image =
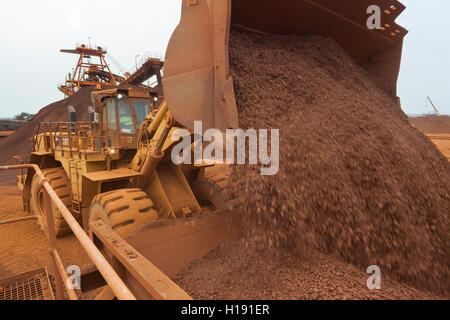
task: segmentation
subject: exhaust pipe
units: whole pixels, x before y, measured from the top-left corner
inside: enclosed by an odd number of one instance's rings
[[[88,108],[88,119],[90,123],[89,124],[91,131],[93,132],[93,136],[91,140],[92,150],[92,151],[96,151],[101,149],[102,147],[102,138],[99,136],[95,136],[95,131],[98,127],[98,114],[97,116],[94,109],[91,105]]]
[[[74,132],[75,130],[75,124],[77,120],[76,111],[74,107],[70,105],[69,107],[68,105],[69,120],[70,124],[70,128],[71,132]]]
[[[89,106],[88,109],[88,116],[89,114],[88,118],[90,122],[95,122],[95,114],[94,110],[92,106]]]

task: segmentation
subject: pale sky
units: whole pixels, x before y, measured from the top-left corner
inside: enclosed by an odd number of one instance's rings
[[[429,95],[440,113],[450,115],[450,0],[404,0],[400,2],[408,7],[396,21],[410,31],[404,41],[403,55],[400,75],[398,83],[398,91],[404,111],[409,114],[419,114],[434,111],[427,101]]]
[[[87,43],[90,36],[91,43],[107,47],[109,54],[127,69],[135,64],[136,55],[143,55],[147,52],[164,53],[169,39],[179,20],[181,0],[134,0],[122,1],[114,0],[68,1],[64,0],[32,1],[3,0],[0,12],[0,92],[2,99],[0,106],[0,118],[10,117],[21,112],[37,113],[41,107],[64,97],[56,87],[75,66],[77,56],[58,52],[62,48],[74,48],[76,43]],[[409,114],[418,114],[433,111],[425,98],[430,95],[441,114],[450,114],[450,45],[448,33],[450,29],[450,0],[402,0],[407,8],[397,21],[410,31],[405,40],[401,73],[399,80],[399,93],[405,112]],[[117,72],[119,68],[109,60],[112,69]]]

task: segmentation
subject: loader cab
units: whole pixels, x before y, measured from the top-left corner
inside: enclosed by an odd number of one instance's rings
[[[132,89],[125,90],[113,89],[106,93],[98,92],[101,100],[102,117],[104,122],[105,144],[105,148],[132,149],[136,149],[137,143],[139,128],[147,115],[156,108],[155,103],[155,98],[149,91]]]

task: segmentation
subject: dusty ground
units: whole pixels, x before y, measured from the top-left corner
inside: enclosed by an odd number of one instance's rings
[[[450,134],[446,133],[447,134],[443,133],[439,134],[428,134],[427,136],[436,146],[441,153],[450,161]]]
[[[439,117],[433,116],[426,116],[422,117],[409,117],[409,122],[417,129],[422,132],[426,134],[431,134],[450,133],[450,116],[443,116]]]
[[[423,117],[411,117],[407,120],[417,129],[426,135],[436,146],[441,153],[450,161],[450,116],[443,116],[439,117],[433,116],[427,116]]]
[[[0,225],[0,279],[8,277],[17,274],[43,267],[47,267],[48,271],[52,272],[51,262],[51,258],[48,252],[48,242],[45,236],[41,231],[34,220],[30,220],[6,225]],[[11,182],[10,176],[7,180],[3,174],[0,184],[0,221],[2,221],[27,216],[28,214],[22,211],[22,199],[20,191]],[[74,265],[80,266],[82,270],[92,264],[89,259],[73,235],[68,235],[58,239],[58,249],[65,266]]]

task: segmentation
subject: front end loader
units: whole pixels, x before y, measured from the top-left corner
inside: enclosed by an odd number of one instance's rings
[[[165,101],[156,108],[157,97],[144,89],[124,87],[93,92],[90,113],[90,121],[78,122],[73,108],[69,108],[71,122],[43,123],[40,132],[34,139],[35,144],[29,163],[38,164],[54,190],[87,232],[91,223],[99,219],[148,257],[159,267],[158,259],[167,260],[168,267],[163,269],[167,272],[177,265],[181,266],[205,254],[219,243],[221,239],[223,224],[218,216],[226,207],[230,193],[227,189],[227,172],[209,174],[211,164],[173,164],[170,152],[180,139],[172,137],[177,130],[183,128],[172,116]],[[48,232],[44,211],[43,190],[39,178],[30,172],[23,183],[24,203],[29,203],[38,218],[38,223],[44,232]],[[61,237],[71,231],[58,209],[53,207],[55,234]],[[173,242],[178,240],[187,246],[180,255],[180,246],[174,246]],[[154,256],[155,252],[165,252],[160,258]],[[208,242],[201,240],[210,237]]]

